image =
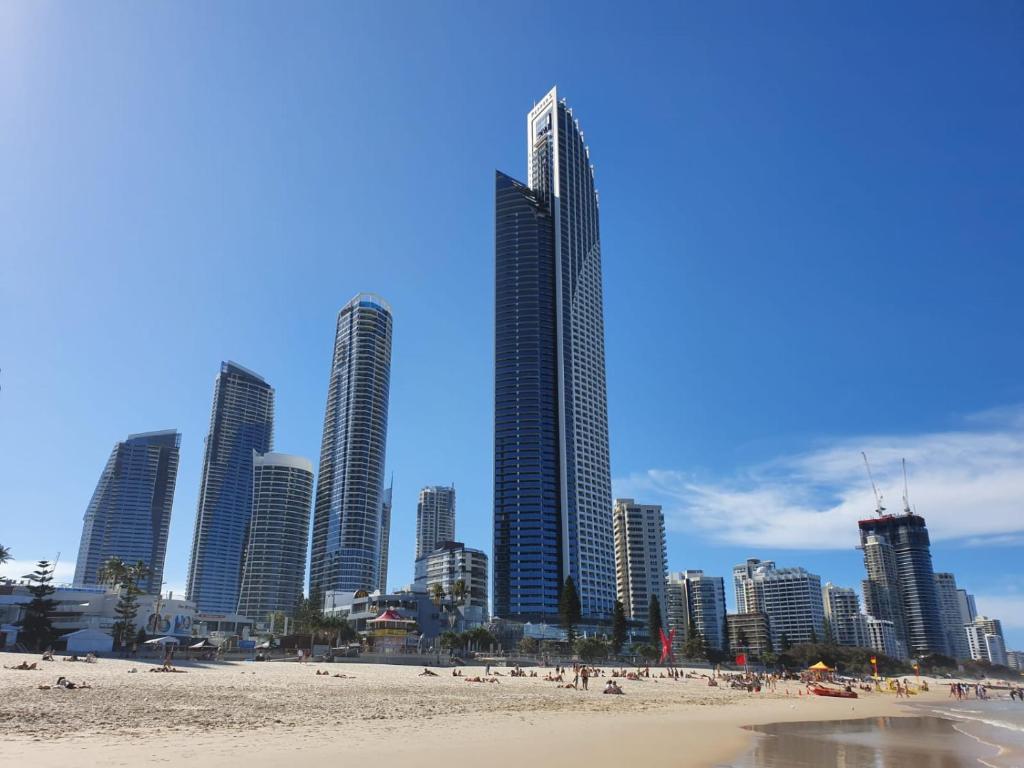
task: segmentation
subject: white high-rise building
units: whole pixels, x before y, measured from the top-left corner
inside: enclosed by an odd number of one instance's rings
[[[657,597],[661,609],[663,625],[667,608],[665,590],[667,574],[666,542],[663,512],[660,506],[638,504],[632,499],[617,499],[613,512],[613,527],[615,546],[616,583],[618,600],[622,602],[626,616],[632,619],[646,622],[651,599]]]
[[[824,640],[824,610],[820,577],[799,567],[778,569],[773,564],[763,563],[754,568],[753,573],[745,582],[745,604],[748,612],[758,612],[767,615],[773,646],[777,649],[783,648],[787,643],[794,644]]]
[[[420,490],[417,511],[416,538],[416,559],[431,552],[442,543],[455,540],[455,486],[427,486]]]
[[[855,647],[868,647],[869,639],[866,634],[866,624],[860,610],[859,598],[852,588],[839,587],[829,582],[823,587],[823,604],[825,617],[828,621],[831,638],[837,645]]]
[[[689,570],[681,572],[670,573],[666,584],[667,606],[667,624],[670,630],[675,630],[676,634],[673,641],[673,648],[678,654],[683,649],[691,624],[712,649],[723,650],[727,638],[724,578],[706,575],[700,570]]]
[[[1008,662],[1001,623],[998,619],[991,619],[984,616],[980,616],[964,627],[971,659],[982,660],[1006,666]]]
[[[895,624],[891,621],[868,616],[865,621],[869,640],[869,646],[876,651],[892,658],[901,660],[907,658],[906,646],[897,635]]]
[[[776,567],[774,561],[763,561],[757,558],[749,558],[742,564],[733,567],[733,581],[736,604],[736,613],[741,614],[755,611],[747,605],[747,584],[757,567],[762,565],[772,568]]]

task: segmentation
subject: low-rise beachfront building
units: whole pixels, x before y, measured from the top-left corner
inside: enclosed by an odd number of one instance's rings
[[[454,629],[461,631],[483,625],[488,619],[488,559],[486,554],[480,550],[467,547],[461,542],[445,541],[416,560],[414,590],[431,596],[437,584],[445,595],[441,605],[442,610],[454,618]],[[456,585],[460,580],[463,584],[462,598],[455,597]]]
[[[420,634],[417,628],[417,623],[414,619],[406,618],[396,609],[388,608],[377,617],[367,620],[364,634],[369,648],[375,653],[382,653],[386,654],[411,652],[417,649]]]
[[[1024,663],[1024,652],[1015,650],[1006,650],[1007,666],[1018,671],[1022,671],[1022,663]]]
[[[893,621],[868,616],[865,620],[866,628],[869,640],[869,647],[881,654],[897,659],[906,659],[908,655],[905,644],[899,637],[896,626]]]
[[[346,619],[357,632],[364,635],[371,629],[369,622],[381,615],[384,611],[391,610],[404,619],[415,621],[419,636],[426,641],[431,641],[450,628],[447,619],[426,593],[414,590],[384,594],[362,590],[355,593],[330,591],[325,594],[324,613],[328,616],[335,616]]]
[[[768,619],[764,614],[756,612],[748,612],[737,614],[727,614],[726,619],[729,641],[729,647],[733,655],[745,654],[754,658],[761,659],[773,649]]]

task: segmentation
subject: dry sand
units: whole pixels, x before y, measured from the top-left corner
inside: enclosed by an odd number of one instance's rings
[[[418,667],[356,664],[298,664],[294,662],[183,664],[186,674],[149,673],[152,662],[103,659],[95,664],[40,661],[41,673],[0,669],[0,726],[5,764],[35,766],[146,765],[185,760],[190,766],[278,766],[288,761],[361,760],[386,758],[388,766],[451,766],[454,751],[471,761],[484,760],[491,766],[618,765],[640,760],[647,766],[714,766],[741,752],[752,737],[741,725],[899,714],[899,705],[892,695],[866,694],[856,701],[799,696],[796,683],[761,695],[706,686],[706,681],[658,679],[622,682],[626,696],[602,695],[602,680],[594,680],[590,692],[561,689],[541,679],[500,677],[498,684],[473,684],[437,668],[438,677],[418,677]],[[38,684],[53,684],[59,674],[95,686],[87,690],[38,690]],[[11,665],[39,657],[0,653],[0,664]],[[350,680],[314,675],[317,669],[350,675]],[[482,674],[482,669],[468,668],[466,675]]]

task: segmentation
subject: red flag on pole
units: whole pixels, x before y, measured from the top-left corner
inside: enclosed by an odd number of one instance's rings
[[[671,630],[667,636],[666,635],[663,629],[659,629],[661,648],[661,657],[660,662],[663,663],[673,660],[672,643],[676,633],[675,629]]]
[[[736,654],[735,661],[736,666],[745,666],[747,662],[746,656],[744,653]]]

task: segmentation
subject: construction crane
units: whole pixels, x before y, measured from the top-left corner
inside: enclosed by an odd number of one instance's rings
[[[906,516],[913,514],[908,497],[908,488],[906,464],[905,457],[902,460],[902,466],[904,482],[903,503],[903,510]]]
[[[865,452],[862,451],[862,455],[873,492],[876,504],[875,512],[881,518],[886,510],[882,503],[883,498],[879,493],[873,477],[868,459]]]

